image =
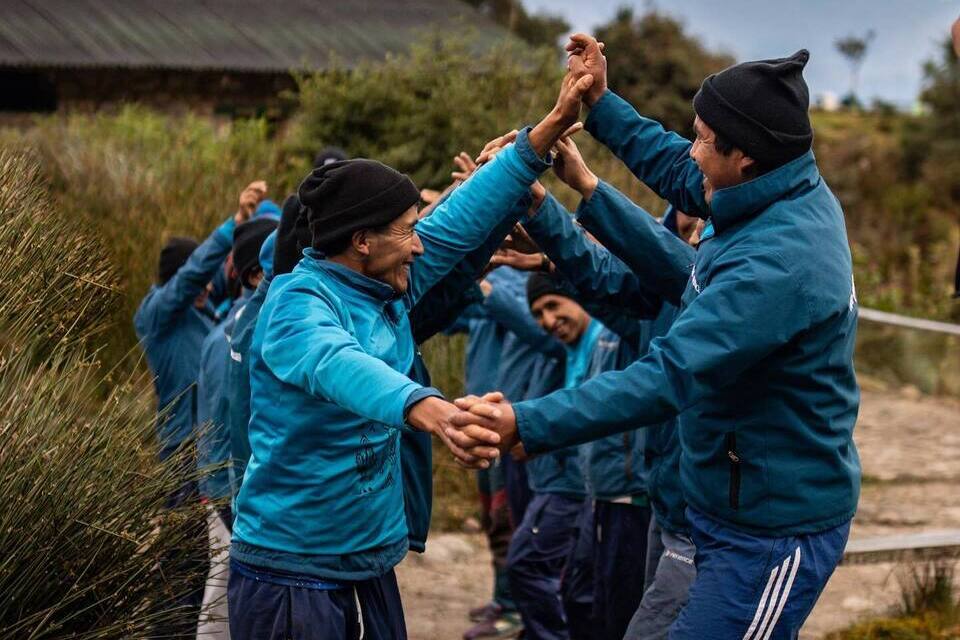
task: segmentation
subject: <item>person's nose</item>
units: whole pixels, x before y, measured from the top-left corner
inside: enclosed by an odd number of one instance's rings
[[[418,234],[414,231],[413,236],[412,253],[414,256],[418,256],[423,255],[425,251],[422,243],[420,239]]]

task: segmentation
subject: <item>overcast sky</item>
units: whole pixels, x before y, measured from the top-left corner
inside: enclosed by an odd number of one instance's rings
[[[658,0],[656,8],[682,19],[690,32],[702,38],[710,47],[722,49],[742,60],[784,56],[804,47],[811,51],[811,59],[805,74],[814,96],[827,91],[842,97],[849,89],[849,66],[833,46],[837,38],[852,34],[861,36],[872,28],[876,34],[862,68],[858,94],[867,101],[879,97],[906,107],[914,104],[921,85],[923,61],[938,55],[937,42],[948,35],[951,22],[960,14],[960,1],[932,0],[673,0]],[[618,7],[630,4],[639,15],[649,5],[646,1],[602,0],[523,0],[526,7],[534,11],[543,10],[562,14],[575,30],[589,31],[613,17]]]

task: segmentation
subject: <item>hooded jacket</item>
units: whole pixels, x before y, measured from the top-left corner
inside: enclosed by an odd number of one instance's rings
[[[338,580],[362,580],[383,575],[401,560],[408,546],[400,472],[399,439],[410,406],[436,392],[407,378],[416,352],[407,312],[432,287],[509,216],[534,179],[549,166],[533,152],[524,129],[513,143],[479,169],[416,228],[426,251],[411,267],[407,294],[400,297],[389,287],[308,251],[292,273],[274,277],[258,319],[250,351],[251,403],[249,438],[252,454],[236,501],[237,513],[231,556],[251,565]]]
[[[191,435],[196,419],[197,405],[196,384],[203,340],[216,324],[211,316],[194,306],[194,302],[222,265],[232,246],[232,237],[235,224],[232,216],[201,243],[175,275],[162,285],[153,285],[141,302],[134,317],[134,326],[153,376],[158,400],[159,415],[157,427],[162,457],[166,457]]]
[[[752,534],[776,537],[814,533],[840,525],[853,517],[859,496],[860,464],[852,436],[860,398],[852,362],[857,320],[857,305],[842,209],[818,171],[812,151],[754,180],[715,192],[709,209],[703,207],[702,173],[688,155],[690,143],[643,118],[610,91],[592,109],[586,128],[615,151],[642,180],[680,209],[710,217],[688,279],[680,293],[681,313],[666,335],[653,341],[648,354],[621,372],[603,374],[578,388],[514,406],[520,436],[531,454],[634,428],[639,418],[653,425],[680,414],[681,478],[684,494],[691,507],[726,525]]]

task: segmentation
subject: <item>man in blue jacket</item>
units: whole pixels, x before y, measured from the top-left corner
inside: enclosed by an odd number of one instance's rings
[[[678,208],[709,219],[686,283],[674,289],[682,311],[665,336],[654,341],[647,355],[623,371],[604,374],[573,390],[560,391],[540,400],[501,406],[501,418],[471,418],[468,412],[453,418],[461,428],[448,434],[461,446],[497,442],[505,448],[520,442],[533,454],[633,428],[638,420],[652,425],[679,414],[682,483],[692,535],[697,548],[697,575],[686,606],[671,629],[670,638],[794,638],[842,555],[859,495],[860,464],[852,436],[860,398],[852,364],[857,306],[842,210],[819,173],[811,150],[808,91],[801,74],[808,58],[806,50],[784,59],[742,63],[706,79],[695,99],[697,141],[692,144],[646,119],[605,88],[605,60],[595,39],[577,35],[571,45],[572,72],[595,78],[587,101],[593,104],[586,128],[618,154],[643,181]]]
[[[230,496],[228,465],[230,461],[230,435],[227,429],[227,397],[229,345],[236,314],[242,309],[262,277],[263,271],[259,258],[261,246],[278,224],[267,216],[242,223],[234,231],[232,262],[235,276],[242,286],[242,295],[235,300],[224,321],[208,334],[202,345],[200,370],[197,383],[198,411],[197,461],[199,470],[204,473],[200,481],[200,494],[208,505],[207,529],[210,546],[210,564],[197,633],[200,637],[220,638],[228,637],[226,591],[228,576],[228,553],[232,520],[231,507],[224,500]]]
[[[393,569],[409,548],[398,453],[400,430],[411,427],[446,437],[443,427],[457,410],[435,391],[407,378],[415,351],[407,312],[421,297],[511,214],[513,207],[547,165],[544,156],[579,113],[579,97],[593,80],[566,78],[556,109],[535,127],[499,140],[480,157],[490,160],[422,222],[417,219],[419,193],[407,177],[370,160],[351,160],[319,167],[300,185],[300,200],[308,210],[313,243],[292,273],[274,278],[258,319],[250,352],[251,406],[249,433],[251,456],[237,500],[229,593],[231,632],[236,639],[276,635],[303,638],[407,637]],[[488,464],[452,445],[451,449],[464,463]],[[477,451],[488,459],[496,451]]]
[[[192,447],[192,432],[196,421],[197,403],[196,386],[203,340],[216,324],[207,300],[208,285],[222,265],[231,248],[234,228],[250,218],[256,206],[266,195],[266,183],[257,180],[241,191],[238,210],[222,224],[200,245],[190,238],[172,238],[164,247],[159,258],[158,281],[144,297],[134,317],[134,326],[153,376],[158,402],[157,427],[160,459],[168,459],[179,447]],[[184,480],[179,488],[167,498],[167,507],[176,508],[196,498],[197,487],[193,480]],[[196,590],[182,596],[182,604],[198,608],[202,597],[202,583]],[[163,559],[172,567],[186,557],[192,557],[193,550],[183,549],[182,558]],[[187,629],[159,629],[162,634],[188,633]],[[192,476],[195,469],[191,466],[182,470],[185,476]],[[202,535],[203,523],[197,522],[198,533]]]

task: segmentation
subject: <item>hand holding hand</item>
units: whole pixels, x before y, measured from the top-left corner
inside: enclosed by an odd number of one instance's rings
[[[503,401],[494,403],[475,396],[469,396],[455,400],[455,404],[461,411],[450,418],[451,426],[447,428],[447,435],[453,444],[468,454],[479,453],[494,443],[492,438],[496,435],[496,444],[501,450],[508,451],[519,443],[515,414],[510,403]]]
[[[581,33],[570,35],[570,42],[565,46],[568,53],[568,70],[578,79],[588,75],[593,77],[593,81],[583,98],[587,105],[592,107],[603,95],[607,88],[607,61],[603,54],[604,45],[591,36]]]
[[[505,239],[501,246],[502,249],[511,249],[521,253],[530,254],[537,254],[541,253],[541,249],[518,222],[513,228],[511,232]]]
[[[456,461],[464,466],[472,468],[488,468],[493,460],[499,456],[498,447],[500,440],[496,433],[479,429],[471,430],[472,437],[469,441],[471,445],[469,451],[459,446],[449,437],[449,433],[455,430],[451,421],[452,417],[462,413],[457,407],[443,399],[433,396],[424,399],[414,404],[407,414],[407,422],[416,429],[433,434],[440,438],[453,454]],[[488,394],[489,400],[483,403],[486,407],[492,407],[494,403],[502,399],[502,394]],[[492,419],[497,412],[486,409],[478,419]]]
[[[570,138],[558,140],[555,147],[557,154],[554,163],[554,171],[561,181],[580,193],[585,200],[589,200],[598,185],[599,180],[586,164],[575,142]]]

